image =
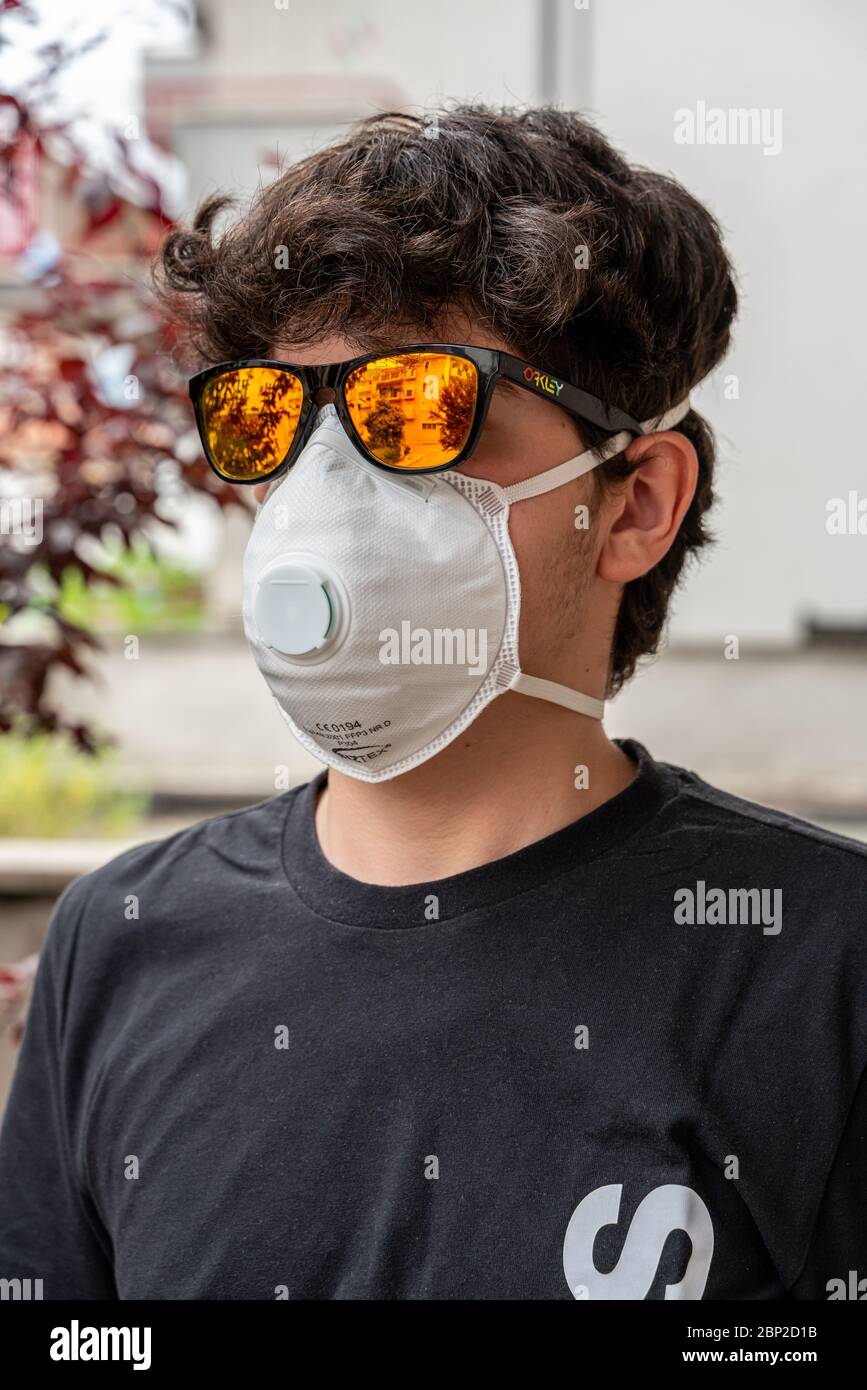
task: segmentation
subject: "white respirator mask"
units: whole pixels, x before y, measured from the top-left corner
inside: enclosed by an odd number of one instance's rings
[[[604,701],[521,671],[518,644],[521,591],[519,569],[509,531],[510,506],[572,482],[601,463],[603,454],[592,449],[522,482],[505,487],[455,471],[403,476],[377,468],[354,449],[331,404],[321,408],[314,432],[289,471],[274,483],[257,513],[244,558],[243,622],[254,657],[286,722],[302,746],[329,766],[365,782],[387,781],[425,762],[456,739],[496,697],[509,690],[552,702],[591,718],[602,719]],[[690,410],[686,399],[657,420],[643,424],[644,431],[671,429]],[[620,452],[634,436],[624,431],[605,443],[607,457]]]

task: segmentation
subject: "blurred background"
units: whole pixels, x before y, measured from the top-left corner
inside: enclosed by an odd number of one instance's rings
[[[352,119],[386,108],[428,113],[453,98],[517,105],[551,102],[585,110],[630,157],[680,178],[720,219],[741,280],[742,310],[733,353],[695,395],[720,439],[718,544],[678,597],[666,649],[612,705],[609,728],[733,791],[867,839],[867,471],[857,423],[864,383],[863,151],[867,144],[867,100],[863,75],[867,11],[859,0],[730,0],[723,6],[687,0],[439,0],[436,5],[388,0],[134,0],[0,0],[0,976],[0,1104],[3,1099],[35,959],[54,899],[65,884],[124,847],[305,781],[317,766],[291,741],[245,646],[239,616],[240,560],[251,520],[246,500],[221,487],[202,463],[170,332],[153,313],[148,269],[164,233],[217,188],[247,196],[286,163],[339,134]]]

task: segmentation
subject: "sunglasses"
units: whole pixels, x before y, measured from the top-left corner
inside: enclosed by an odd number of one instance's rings
[[[357,450],[374,465],[394,473],[429,473],[457,467],[470,458],[483,428],[496,382],[506,381],[551,400],[576,417],[613,433],[625,430],[640,435],[644,429],[637,420],[549,372],[502,351],[465,345],[425,344],[402,347],[386,354],[369,354],[336,364],[305,366],[259,358],[219,364],[193,376],[188,385],[206,458],[219,477],[232,483],[249,484],[270,480],[290,468],[310,436],[316,416],[316,392],[323,387],[334,391],[337,415]]]

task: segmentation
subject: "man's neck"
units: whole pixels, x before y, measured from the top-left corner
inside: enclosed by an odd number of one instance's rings
[[[606,737],[600,723],[549,704],[509,694],[487,709],[468,731],[437,756],[414,770],[383,783],[366,783],[332,771],[316,808],[316,831],[324,855],[334,867],[363,882],[391,886],[431,881],[461,873],[504,857],[574,822],[626,788],[635,777],[635,763]]]

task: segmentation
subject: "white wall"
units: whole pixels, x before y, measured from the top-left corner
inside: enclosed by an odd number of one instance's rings
[[[436,4],[398,0],[326,0],[256,0],[204,0],[201,6],[208,35],[196,60],[183,64],[151,62],[150,74],[176,81],[191,73],[202,94],[175,126],[174,145],[189,169],[188,209],[219,186],[248,194],[274,174],[264,159],[276,151],[287,162],[336,137],[348,121],[390,106],[431,109],[450,97],[506,104],[540,99],[540,0],[437,0]]]
[[[867,146],[867,85],[864,78],[867,7],[855,0],[729,0],[719,5],[686,0],[606,0],[596,5],[592,102],[607,133],[635,159],[672,173],[709,204],[723,223],[740,278],[743,300],[735,347],[723,371],[738,374],[740,399],[723,400],[720,371],[698,397],[720,435],[723,456],[717,526],[721,541],[713,560],[694,576],[678,604],[672,636],[717,638],[722,632],[775,640],[793,636],[800,613],[867,619],[867,536],[829,536],[825,531],[826,501],[856,488],[867,497],[863,411],[865,392],[865,221],[864,151]],[[782,108],[782,152],[770,157],[754,146],[681,146],[673,143],[674,110],[694,106],[701,99],[710,106]]]
[[[502,101],[531,99],[538,66],[536,43],[539,21],[539,0],[364,0],[288,0],[287,9],[277,9],[278,0],[244,3],[237,0],[212,0],[203,7],[211,17],[215,46],[211,62],[215,72],[331,76],[379,72],[402,84],[413,101],[423,104],[444,95]]]

